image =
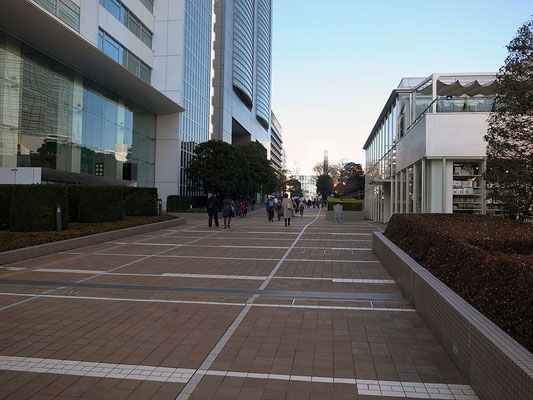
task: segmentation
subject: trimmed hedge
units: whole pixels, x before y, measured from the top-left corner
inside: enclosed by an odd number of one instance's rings
[[[84,185],[76,185],[72,184],[67,186],[68,194],[68,198],[69,222],[78,222],[79,218],[79,213],[80,197],[81,189]]]
[[[362,211],[363,209],[363,202],[359,200],[349,198],[345,199],[335,198],[331,198],[333,199],[328,199],[328,211],[333,211],[333,206],[336,204],[341,204],[343,207],[343,211]]]
[[[154,216],[158,214],[158,194],[156,188],[140,187],[126,187],[124,199],[125,212],[127,216]]]
[[[0,187],[0,230],[5,230],[9,229],[10,220],[10,216],[12,197],[13,190],[16,185],[8,184],[2,184]]]
[[[174,212],[183,211],[189,209],[193,203],[193,198],[189,196],[173,195],[168,195],[167,198],[167,212]]]
[[[87,185],[83,185],[80,190],[79,211],[79,222],[103,222],[118,221],[122,219],[123,213],[123,187],[117,186]]]
[[[12,192],[10,216],[10,230],[15,231],[51,231],[56,229],[56,205],[60,203],[62,211],[62,229],[68,229],[68,197],[67,188],[63,185],[35,185],[15,185]]]

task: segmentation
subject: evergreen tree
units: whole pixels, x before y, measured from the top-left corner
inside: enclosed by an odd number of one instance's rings
[[[333,191],[333,179],[328,175],[320,175],[317,179],[316,185],[317,189],[317,193],[322,196],[323,199],[327,198]]]
[[[488,131],[484,138],[487,143],[487,169],[484,176],[488,187],[488,197],[501,202],[510,214],[522,217],[531,216],[533,212],[533,30],[533,20],[529,20],[519,29],[516,36],[507,47],[509,54],[497,77],[499,85],[499,94],[496,100],[495,109],[488,121]]]

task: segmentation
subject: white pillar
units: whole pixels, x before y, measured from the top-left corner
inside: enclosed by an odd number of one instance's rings
[[[158,196],[163,200],[163,210],[166,210],[166,200],[168,195],[177,195],[180,182],[180,168],[181,146],[179,134],[180,122],[180,113],[157,116],[156,129],[156,146],[155,169],[155,185],[158,190]]]

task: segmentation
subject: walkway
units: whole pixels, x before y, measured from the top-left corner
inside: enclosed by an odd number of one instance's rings
[[[477,398],[439,343],[371,251],[371,234],[380,227],[363,221],[335,225],[316,209],[307,209],[303,217],[293,218],[290,228],[278,221],[268,223],[263,209],[234,220],[231,229],[208,228],[206,216],[188,216],[188,225],[30,260],[0,268],[0,399],[229,399],[253,400],[258,399],[376,399],[417,398],[473,400]]]

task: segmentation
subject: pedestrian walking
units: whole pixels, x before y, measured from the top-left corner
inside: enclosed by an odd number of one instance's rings
[[[301,201],[303,202],[300,202],[299,207],[299,211],[302,218],[303,216],[305,205],[304,206],[305,202]]]
[[[271,222],[273,222],[275,204],[272,198],[268,198],[266,207],[268,219]]]
[[[290,217],[293,210],[293,205],[291,199],[288,198],[288,194],[286,192],[282,201],[282,206],[285,223],[285,226],[290,226]]]
[[[282,204],[282,200],[279,200],[276,209],[278,217],[278,221],[280,221],[282,216],[284,215],[283,210]]]
[[[235,204],[231,198],[227,195],[226,195],[222,203],[222,213],[224,220],[224,228],[230,228],[231,220],[232,216],[235,212]]]
[[[244,218],[246,215],[246,206],[244,202],[241,202],[239,206],[239,214],[240,218]]]
[[[211,197],[209,197],[207,204],[207,209],[209,218],[208,221],[208,225],[211,229],[213,220],[214,218],[215,226],[219,228],[218,214],[220,206],[220,204],[219,200],[216,196],[215,193],[211,193]]]

